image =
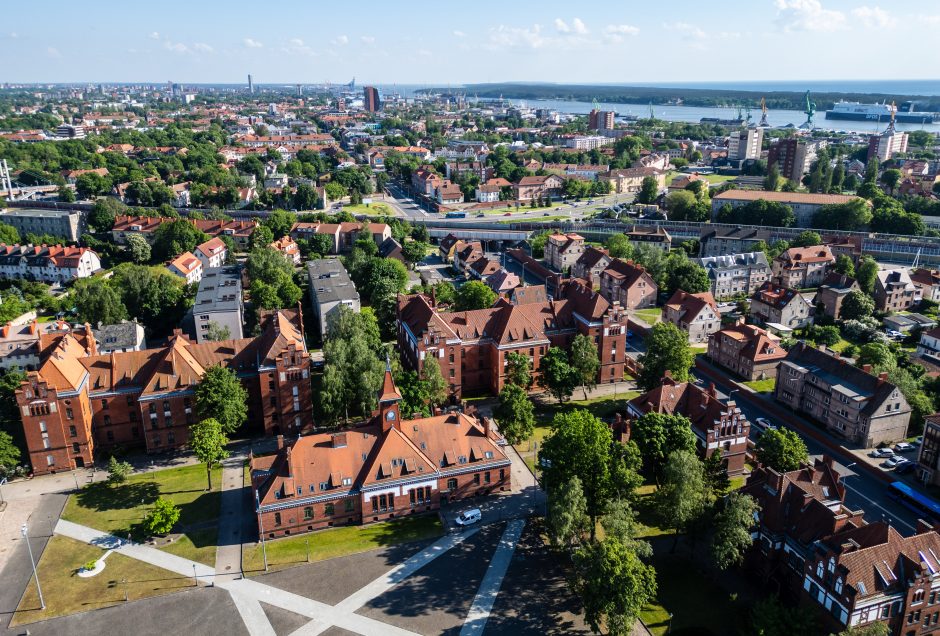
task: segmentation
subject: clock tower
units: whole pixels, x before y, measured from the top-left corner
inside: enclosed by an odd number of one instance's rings
[[[400,411],[399,404],[402,398],[395,385],[392,374],[390,361],[387,355],[386,364],[386,370],[382,388],[379,394],[378,401],[378,412],[381,422],[383,433],[394,427],[401,430],[400,421]]]

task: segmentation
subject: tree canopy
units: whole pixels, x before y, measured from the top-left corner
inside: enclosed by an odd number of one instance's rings
[[[649,390],[660,384],[667,371],[671,373],[672,377],[678,382],[687,381],[694,362],[694,355],[689,344],[687,335],[671,323],[660,322],[653,326],[645,341],[646,352],[639,359],[642,369],[637,379],[638,386],[644,390]]]
[[[195,404],[197,416],[201,419],[215,419],[220,423],[223,432],[228,435],[234,434],[247,419],[247,410],[248,394],[233,370],[216,365],[208,367],[195,390]]]
[[[798,469],[802,463],[808,460],[808,452],[804,442],[792,429],[782,429],[767,429],[759,436],[756,446],[756,455],[760,462],[779,472],[785,472]]]

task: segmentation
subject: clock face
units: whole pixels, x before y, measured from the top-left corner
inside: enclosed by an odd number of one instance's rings
[[[393,420],[397,417],[394,411],[389,411],[386,416],[387,421],[388,420]]]

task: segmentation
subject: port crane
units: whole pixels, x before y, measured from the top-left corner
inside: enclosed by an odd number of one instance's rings
[[[807,116],[807,120],[799,127],[802,129],[810,129],[814,128],[813,117],[816,112],[816,106],[815,102],[811,101],[810,95],[810,91],[807,90],[805,94],[805,99],[806,109],[804,112]]]
[[[759,127],[764,128],[770,127],[767,118],[768,111],[765,98],[762,96],[760,104],[762,113],[761,118],[759,123]]]

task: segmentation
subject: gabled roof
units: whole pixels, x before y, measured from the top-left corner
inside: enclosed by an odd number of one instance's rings
[[[797,247],[789,248],[779,255],[776,260],[781,261],[785,266],[796,267],[803,263],[815,263],[834,262],[835,258],[832,253],[828,245],[818,245],[801,248]]]
[[[711,292],[706,292],[691,294],[680,289],[675,291],[666,303],[666,307],[674,311],[679,312],[679,317],[684,318],[693,319],[700,314],[707,308],[711,308],[715,315],[719,315],[717,304]]]
[[[576,261],[576,265],[590,269],[600,264],[607,265],[611,259],[607,250],[591,246],[586,249]]]
[[[777,309],[781,309],[787,306],[794,301],[807,303],[802,296],[797,290],[777,285],[768,281],[763,284],[757,289],[752,297],[752,301],[760,302],[771,306]]]

